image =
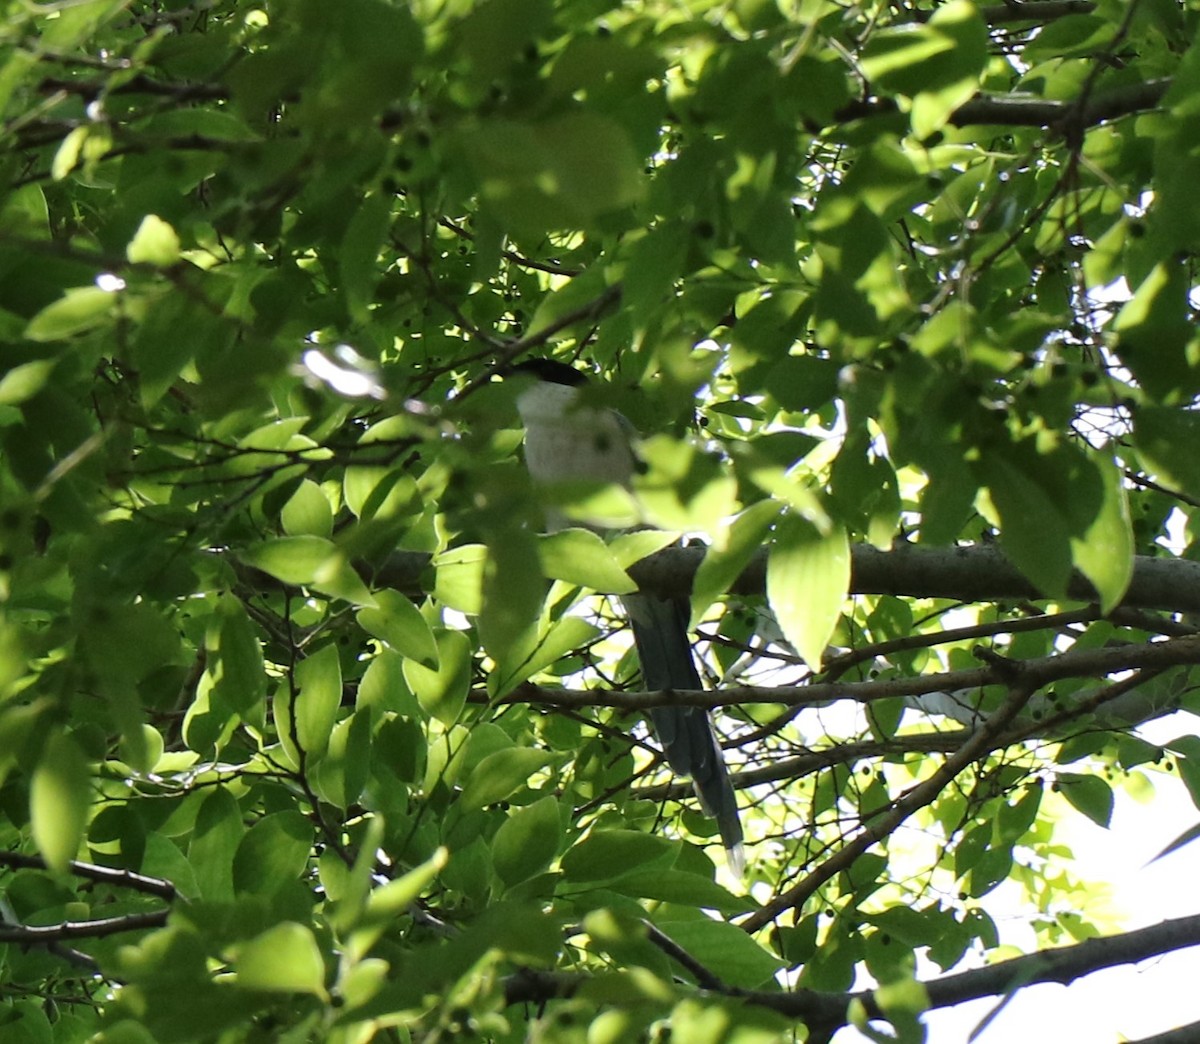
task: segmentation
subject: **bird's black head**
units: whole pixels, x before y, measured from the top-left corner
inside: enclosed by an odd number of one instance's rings
[[[529,358],[504,370],[506,376],[525,374],[545,382],[569,386],[582,386],[588,383],[586,375],[572,367],[556,360],[544,358]]]

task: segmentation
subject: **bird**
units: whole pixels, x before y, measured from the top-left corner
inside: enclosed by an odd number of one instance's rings
[[[525,466],[536,486],[584,481],[630,488],[640,465],[635,449],[636,433],[629,421],[616,410],[588,404],[584,390],[590,381],[582,371],[554,359],[532,358],[506,368],[506,377],[526,377],[526,386],[517,391],[516,406],[523,425]],[[735,795],[708,710],[700,707],[663,707],[650,709],[651,725],[673,774],[689,777],[704,813],[716,821],[731,871],[740,878],[744,873],[743,834]],[[632,633],[647,690],[700,690],[702,685],[688,632],[689,604],[685,597],[663,597],[640,591],[620,598]],[[547,529],[563,529],[569,522],[554,508],[545,511]]]

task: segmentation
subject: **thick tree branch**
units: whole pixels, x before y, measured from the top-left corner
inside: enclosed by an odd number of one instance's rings
[[[1129,1041],[1128,1044],[1193,1044],[1200,1039],[1200,1022],[1194,1022],[1189,1024],[1145,1038],[1141,1038],[1135,1041]]]
[[[933,980],[924,984],[932,1009],[944,1008],[985,997],[1001,995],[1014,988],[1045,982],[1068,984],[1085,975],[1108,968],[1135,963],[1173,951],[1200,945],[1200,915],[1193,915],[1115,936],[1091,939],[1072,946],[1043,951]],[[846,1009],[853,1000],[861,1001],[874,1017],[881,1014],[869,990],[842,996],[801,990],[783,994],[744,990],[740,995],[750,1002],[763,1005],[812,1025],[835,1027],[846,1024]]]
[[[1091,939],[1071,946],[1041,951],[980,968],[941,977],[924,983],[931,1011],[987,997],[1002,995],[1017,987],[1049,982],[1066,985],[1086,975],[1109,968],[1136,963],[1174,951],[1200,945],[1200,915],[1192,915],[1114,936]],[[857,999],[872,1017],[883,1017],[871,991],[839,994],[800,989],[787,992],[746,990],[710,980],[709,991],[731,996],[804,1022],[810,1029],[833,1030],[848,1023],[848,1006]],[[588,980],[588,976],[541,972],[525,969],[506,980],[505,992],[508,1003],[535,1003],[572,995]],[[1196,1040],[1193,1026],[1154,1036],[1136,1044],[1173,1044]]]
[[[942,598],[965,602],[1035,600],[1047,598],[998,549],[986,546],[936,547],[900,543],[885,552],[866,544],[853,546],[850,594],[888,594],[913,597]],[[1184,559],[1135,556],[1132,580],[1120,606],[1174,612],[1200,612],[1200,563]],[[703,546],[668,547],[634,564],[628,572],[647,592],[668,596],[690,593],[693,577],[706,552]],[[430,563],[430,555],[418,552],[395,552],[373,574],[373,582],[418,596],[424,593],[420,579]],[[765,588],[766,554],[764,550],[752,560],[731,589],[736,594],[762,594]],[[1071,600],[1090,602],[1098,600],[1095,590],[1083,576],[1074,574],[1066,592]]]

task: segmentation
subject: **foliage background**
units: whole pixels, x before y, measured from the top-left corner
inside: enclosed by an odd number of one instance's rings
[[[1107,823],[1116,787],[1150,800],[1161,773],[1176,773],[1200,795],[1200,737],[1149,744],[1137,726],[1194,702],[1198,379],[1195,303],[1200,67],[1195,5],[1167,0],[845,5],[822,0],[615,4],[599,0],[8,3],[0,68],[0,844],[4,1032],[32,1040],[625,1040],[672,1031],[685,1040],[823,1039],[847,1021],[920,1040],[919,1011],[1159,953],[1200,940],[1194,918],[1124,935],[1091,907],[1055,829],[1070,814]],[[657,535],[535,537],[539,507],[518,460],[513,390],[490,375],[530,352],[568,359],[609,380],[596,400],[620,407],[645,434],[640,517],[709,545],[666,550]],[[664,772],[635,711],[680,698],[716,708],[743,801],[752,864],[746,881],[717,880],[712,827]],[[690,591],[713,687],[693,694],[644,694],[607,596],[630,588],[630,575],[652,590]],[[1047,959],[1036,967],[1005,951],[980,900],[1004,880],[1022,888]],[[915,980],[916,953],[946,972],[988,959],[990,969]],[[589,516],[628,508],[610,497],[572,502]]]

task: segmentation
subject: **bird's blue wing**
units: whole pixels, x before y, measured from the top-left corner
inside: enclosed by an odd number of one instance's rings
[[[743,836],[734,792],[707,710],[696,707],[660,707],[651,709],[650,716],[657,737],[674,774],[690,776],[704,812],[716,820],[733,871],[740,876],[744,865]],[[702,688],[688,632],[688,605],[683,599],[663,599],[639,592],[622,598],[630,622],[647,690],[697,690]]]

